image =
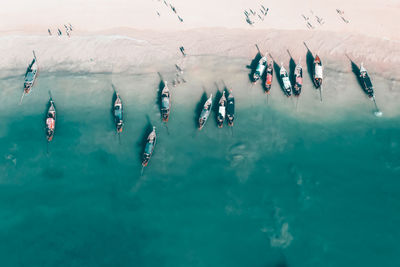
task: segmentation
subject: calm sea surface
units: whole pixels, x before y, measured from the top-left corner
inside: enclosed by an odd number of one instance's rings
[[[276,83],[268,100],[258,85],[251,87],[243,70],[245,61],[239,60],[224,69],[217,59],[199,59],[209,70],[188,70],[187,83],[172,89],[172,110],[168,129],[161,123],[156,99],[159,80],[157,73],[136,75],[128,74],[82,74],[42,73],[33,92],[18,106],[23,78],[19,76],[0,80],[0,266],[303,266],[400,266],[399,228],[400,222],[400,117],[373,117],[371,102],[363,95],[353,76],[341,77],[350,81],[348,98],[353,99],[345,105],[336,100],[335,87],[329,88],[329,80],[324,92],[324,103],[319,103],[319,96],[305,76],[304,92],[296,106],[296,99],[286,99]],[[204,92],[216,94],[218,85],[222,90],[221,78],[235,91],[237,118],[233,129],[217,129],[214,112],[201,132],[195,128],[196,108]],[[115,132],[111,110],[113,93],[111,83],[115,84],[122,97],[125,113],[125,127],[119,141]],[[140,155],[143,149],[143,140],[150,125],[157,126],[158,141],[153,156],[142,177]],[[44,128],[49,89],[53,95],[58,113],[55,137],[47,149]]]

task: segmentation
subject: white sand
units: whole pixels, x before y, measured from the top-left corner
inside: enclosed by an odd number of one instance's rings
[[[170,8],[165,6],[162,0],[67,0],[39,0],[35,1],[21,0],[13,0],[2,4],[0,11],[0,32],[27,31],[35,31],[46,34],[48,28],[54,29],[70,22],[75,26],[77,30],[86,31],[102,30],[120,27],[127,27],[136,29],[175,30],[208,27],[271,29],[307,29],[301,14],[309,16],[312,24],[316,26],[316,30],[322,30],[357,33],[384,38],[400,40],[400,25],[397,21],[400,13],[400,2],[396,0],[315,0],[299,1],[277,0],[260,1],[250,0],[204,0],[200,1],[188,0],[166,0],[176,8],[178,14],[185,20],[181,24]],[[252,28],[245,21],[244,10],[251,8],[256,12],[260,10],[260,3],[270,10],[264,21],[257,21]],[[336,12],[336,9],[343,10],[345,18],[349,20],[348,24],[344,23]],[[324,19],[325,25],[318,26],[315,17],[311,15],[311,9],[315,15]],[[160,18],[155,12],[160,12]]]

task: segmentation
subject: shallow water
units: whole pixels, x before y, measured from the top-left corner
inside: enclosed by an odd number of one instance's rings
[[[142,74],[80,74],[42,73],[32,94],[24,98],[22,106],[18,106],[21,91],[21,77],[1,79],[0,175],[0,253],[3,266],[287,266],[397,266],[400,262],[398,258],[400,183],[400,121],[397,111],[382,109],[391,116],[377,118],[372,115],[372,105],[361,92],[352,74],[338,74],[347,87],[341,89],[332,79],[333,70],[328,70],[323,104],[306,75],[305,87],[296,109],[295,99],[286,99],[275,81],[268,102],[259,85],[250,86],[245,69],[246,59],[235,59],[223,64],[219,57],[200,57],[188,62],[187,84],[172,88],[172,110],[167,129],[160,121],[156,98],[159,80],[156,71]],[[196,108],[204,91],[215,94],[217,90],[215,83],[222,89],[222,80],[235,91],[237,115],[233,131],[227,127],[217,129],[214,112],[201,133],[195,128]],[[150,123],[157,127],[158,139],[153,157],[141,177],[140,156],[143,138]],[[111,82],[115,85],[123,100],[126,124],[119,144],[111,114],[112,94]],[[46,151],[44,120],[48,98],[48,90],[52,91],[58,113],[55,138]],[[167,80],[174,75],[165,63],[158,68]],[[375,81],[383,87],[387,82],[378,77]]]

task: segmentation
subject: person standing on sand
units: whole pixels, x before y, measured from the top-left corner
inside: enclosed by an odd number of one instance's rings
[[[51,37],[52,34],[50,29],[48,29],[48,33]]]

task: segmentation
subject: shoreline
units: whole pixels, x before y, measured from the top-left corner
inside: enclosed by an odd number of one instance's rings
[[[0,53],[2,58],[0,78],[4,80],[23,75],[32,57],[32,50],[35,50],[40,68],[39,85],[43,75],[52,76],[61,73],[68,75],[82,75],[103,74],[107,77],[130,75],[138,78],[144,83],[135,85],[150,90],[158,80],[157,72],[161,72],[170,83],[176,73],[175,63],[184,68],[184,76],[188,83],[184,86],[194,92],[185,97],[196,97],[203,85],[214,88],[213,83],[221,80],[230,81],[229,85],[244,101],[250,83],[248,79],[249,70],[247,67],[257,54],[256,43],[261,50],[272,54],[276,64],[282,63],[288,68],[290,59],[289,50],[295,62],[301,57],[304,71],[305,95],[302,94],[301,99],[308,95],[305,106],[320,106],[314,95],[314,90],[309,76],[306,59],[307,50],[303,43],[304,40],[314,55],[318,53],[322,60],[325,71],[324,91],[331,100],[317,110],[331,112],[349,105],[367,104],[369,99],[361,100],[356,99],[362,95],[351,67],[351,63],[346,54],[358,65],[363,62],[371,77],[376,91],[378,104],[386,116],[391,117],[398,116],[400,111],[396,104],[400,98],[400,71],[397,67],[400,62],[400,47],[394,42],[352,34],[346,35],[329,32],[318,32],[277,30],[273,31],[262,30],[252,31],[214,28],[189,30],[180,35],[175,32],[149,32],[132,30],[128,31],[100,32],[96,34],[77,34],[70,37],[38,36],[0,37],[0,45],[4,48]],[[275,72],[273,85],[274,95],[281,95]],[[311,119],[322,117],[311,110],[302,112],[302,117],[311,115]],[[183,44],[188,55],[185,60],[178,49]],[[288,111],[283,98],[278,101],[284,105],[282,109]],[[17,90],[18,84],[6,90]],[[133,79],[128,84],[135,84]],[[251,98],[244,102],[251,103]],[[147,95],[143,90],[141,94]]]
[[[71,37],[61,36],[35,35],[29,34],[0,36],[0,45],[4,48],[0,52],[0,56],[3,60],[0,66],[3,71],[21,69],[22,72],[31,57],[31,51],[35,49],[43,69],[50,69],[52,64],[56,71],[63,69],[59,65],[65,63],[71,64],[76,63],[83,64],[78,71],[91,72],[122,72],[130,67],[145,65],[153,62],[155,52],[157,59],[177,61],[181,55],[177,48],[184,45],[188,54],[197,56],[212,55],[252,59],[257,52],[255,44],[259,46],[262,51],[272,54],[278,64],[289,60],[287,49],[292,54],[294,59],[305,58],[307,50],[302,42],[306,42],[312,53],[320,54],[325,66],[337,69],[346,68],[349,62],[346,54],[354,61],[359,64],[363,61],[370,73],[378,73],[385,77],[396,81],[400,80],[400,71],[397,67],[400,62],[400,47],[396,40],[387,40],[355,34],[345,34],[326,31],[319,31],[315,32],[294,30],[256,30],[250,31],[239,29],[211,28],[203,28],[180,31],[147,31],[123,28],[117,28],[112,30],[100,31],[87,33],[83,32],[73,32]],[[101,64],[107,63],[114,68],[99,68],[93,64],[92,68],[84,65],[90,61],[95,61]]]

